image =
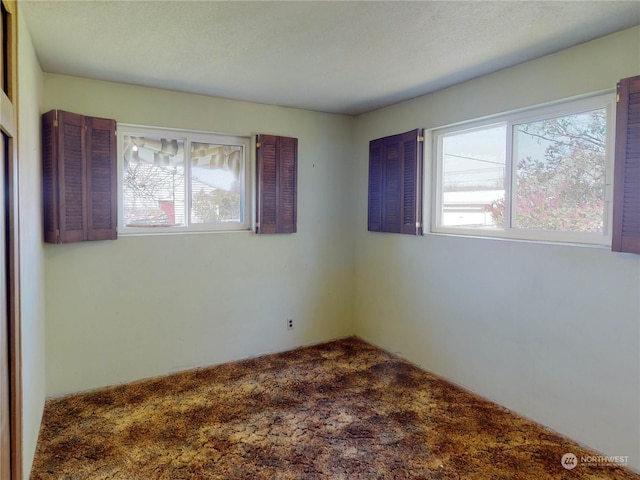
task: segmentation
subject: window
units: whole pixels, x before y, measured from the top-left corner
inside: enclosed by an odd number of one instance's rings
[[[487,120],[433,131],[436,166],[436,178],[432,231],[439,232],[535,240],[601,244],[609,244],[611,235],[612,158],[613,95],[603,95],[501,116]]]
[[[196,132],[176,131],[119,125],[120,177],[120,233],[156,233],[195,231],[248,230],[250,221],[249,168],[248,157],[250,138]]]

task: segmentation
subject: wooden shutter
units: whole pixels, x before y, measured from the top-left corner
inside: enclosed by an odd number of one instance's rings
[[[423,155],[424,138],[422,130],[415,130],[404,134],[403,133],[401,145],[403,174],[402,175],[402,218],[401,233],[405,234],[418,235],[422,235],[422,209],[423,199],[422,195]]]
[[[618,96],[616,120],[615,163],[614,194],[613,230],[612,250],[640,254],[640,76],[621,80],[618,85]]]
[[[63,111],[53,110],[42,115],[44,228],[45,241],[49,243],[66,243],[93,240],[117,239],[117,212],[116,121],[89,117]]]
[[[257,206],[256,233],[264,234],[271,233],[295,233],[297,229],[297,148],[298,140],[294,138],[270,135],[258,135],[256,146],[257,176]]]
[[[115,120],[93,118],[87,117],[86,122],[87,127],[86,136],[87,165],[86,169],[87,179],[87,240],[109,240],[117,238],[117,193],[116,146],[116,124]]]
[[[86,203],[86,185],[84,180],[86,175],[86,164],[85,160],[86,150],[84,130],[84,117],[74,113],[58,111],[58,161],[59,183],[59,219],[60,241],[64,243],[69,242],[85,241],[87,228],[85,207]]]
[[[369,231],[376,231],[417,235],[422,234],[422,179],[423,157],[423,138],[421,129],[378,139],[370,141],[369,154],[369,181],[368,226]]]

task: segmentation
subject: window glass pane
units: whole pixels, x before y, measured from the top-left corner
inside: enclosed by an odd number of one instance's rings
[[[514,226],[518,228],[580,232],[603,232],[605,215],[606,131],[606,109],[597,110],[528,123],[514,125],[514,159],[516,163],[516,175],[514,217]]]
[[[193,142],[191,151],[191,223],[198,224],[207,224],[229,222],[243,222],[242,213],[242,184],[241,179],[244,168],[244,147],[236,145],[224,145]]]
[[[504,228],[505,170],[506,125],[502,124],[484,128],[452,133],[443,137],[442,154],[442,225],[470,228]]]
[[[180,139],[145,137],[124,135],[123,152],[124,157],[123,180],[123,208],[125,226],[176,226],[185,224],[184,140]]]

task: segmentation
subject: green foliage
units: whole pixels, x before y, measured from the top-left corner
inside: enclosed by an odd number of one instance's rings
[[[217,223],[229,221],[239,221],[240,207],[240,195],[237,187],[230,190],[216,189],[206,193],[203,189],[193,195],[192,211],[194,216],[198,218],[200,223]]]

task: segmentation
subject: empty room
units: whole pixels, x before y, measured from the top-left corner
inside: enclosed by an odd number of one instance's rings
[[[640,479],[640,1],[122,1],[2,0],[3,48],[1,110],[4,169],[4,310],[0,479]]]

